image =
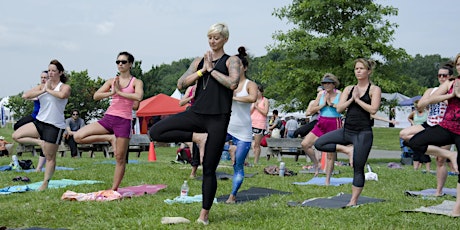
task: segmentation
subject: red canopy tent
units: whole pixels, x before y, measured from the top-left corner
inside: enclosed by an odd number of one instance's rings
[[[159,94],[144,100],[140,102],[139,108],[136,114],[141,120],[142,118],[141,125],[141,133],[147,133],[147,123],[148,119],[145,119],[148,117],[166,115],[170,115],[185,111],[187,106],[179,106],[179,100],[164,94]]]

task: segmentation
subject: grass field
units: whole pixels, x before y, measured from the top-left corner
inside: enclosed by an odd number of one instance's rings
[[[199,229],[204,227],[194,223],[201,208],[201,203],[167,205],[164,199],[172,199],[179,195],[181,183],[187,179],[190,172],[190,166],[170,163],[175,157],[176,148],[156,147],[157,162],[149,162],[145,151],[139,159],[132,155],[130,159],[139,162],[129,164],[121,187],[144,184],[167,184],[167,188],[153,195],[148,195],[119,201],[103,202],[82,202],[64,201],[60,199],[63,193],[68,190],[87,193],[110,188],[115,165],[103,163],[110,159],[103,158],[101,153],[97,153],[95,158],[89,158],[86,152],[81,159],[73,159],[69,157],[57,157],[57,165],[75,168],[75,171],[57,171],[52,179],[98,180],[104,182],[99,184],[74,186],[37,192],[14,193],[10,195],[0,195],[0,206],[2,210],[0,217],[0,226],[11,228],[26,228],[31,227],[75,229]],[[292,185],[292,182],[307,181],[312,178],[312,174],[301,174],[290,177],[269,176],[263,173],[263,167],[279,163],[273,160],[261,159],[260,165],[245,168],[247,173],[258,173],[255,177],[246,179],[240,190],[245,190],[251,187],[262,187],[291,192],[291,195],[275,195],[255,201],[234,205],[214,204],[210,216],[210,224],[206,229],[458,229],[459,224],[458,219],[443,216],[401,212],[401,210],[412,209],[422,206],[436,205],[446,199],[454,201],[454,198],[446,196],[431,200],[403,195],[405,190],[419,190],[436,187],[436,179],[434,175],[414,171],[409,165],[401,169],[390,169],[385,166],[390,161],[396,161],[400,159],[373,159],[369,161],[374,170],[379,176],[379,181],[367,181],[362,195],[372,197],[385,199],[385,202],[363,205],[357,208],[339,209],[330,209],[287,207],[287,201],[301,201],[315,197],[333,196],[341,192],[351,193],[351,185],[333,186],[304,186]],[[1,188],[23,183],[10,180],[17,176],[28,176],[33,183],[43,180],[43,173],[29,173],[9,171],[1,173],[0,182]],[[181,216],[191,220],[192,224],[168,225],[161,225],[160,219],[167,216]],[[218,185],[217,196],[229,194],[231,190],[231,180],[219,180]],[[305,163],[303,159],[296,163],[293,158],[285,158],[287,168],[298,172]],[[191,195],[201,194],[201,180],[189,180]],[[353,173],[351,168],[344,166],[336,167],[341,173],[335,177],[352,177]],[[449,175],[446,187],[455,189],[457,177]],[[232,173],[229,162],[223,162],[217,171]],[[11,158],[0,158],[0,166],[9,164]],[[375,131],[376,140],[381,132],[386,136],[391,135],[379,129]],[[392,150],[394,143],[382,143],[377,146],[385,146]],[[20,159],[33,159],[29,152]],[[393,137],[384,139],[393,141]],[[399,150],[398,142],[395,149]]]

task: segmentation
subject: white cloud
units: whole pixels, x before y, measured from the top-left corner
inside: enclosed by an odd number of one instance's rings
[[[96,26],[97,33],[103,35],[110,34],[114,28],[115,27],[115,23],[106,21],[98,24]]]

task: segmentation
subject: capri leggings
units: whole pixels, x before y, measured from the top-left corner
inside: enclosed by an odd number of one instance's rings
[[[459,150],[460,148],[460,135],[455,134],[444,128],[438,125],[430,126],[413,136],[407,144],[414,150],[414,153],[425,153],[429,145],[442,146],[448,145],[454,143]],[[459,158],[457,155],[457,164],[460,164]],[[457,182],[460,183],[460,174]]]
[[[192,138],[193,132],[200,133],[208,133],[207,140],[205,146],[205,152],[202,167],[203,165],[203,173],[202,192],[203,196],[202,209],[210,210],[214,200],[217,188],[216,170],[220,160],[226,137],[228,124],[229,124],[230,114],[222,114],[214,115],[198,114],[189,110],[183,112],[164,119],[153,125],[149,131],[149,135],[153,141],[168,142],[191,142]]]
[[[251,146],[251,142],[248,142],[242,141],[237,138],[236,138],[229,134],[227,134],[227,141],[232,140],[233,145],[236,145],[237,147],[235,154],[235,162],[233,166],[234,172],[233,178],[232,181],[232,190],[231,194],[235,196],[236,196],[237,193],[243,182],[244,178],[244,163]],[[229,145],[225,145],[223,149],[228,151],[229,147]]]
[[[358,187],[364,187],[365,177],[364,168],[366,163],[372,146],[373,140],[373,134],[372,130],[356,131],[348,129],[342,128],[337,130],[329,132],[318,138],[315,144],[315,148],[320,151],[329,152],[336,152],[336,144],[346,145],[353,144],[354,147],[353,152],[353,170],[354,168],[353,186]]]

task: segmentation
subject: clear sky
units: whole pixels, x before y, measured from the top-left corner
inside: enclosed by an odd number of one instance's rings
[[[115,63],[116,55],[121,51],[130,51],[137,60],[142,60],[142,71],[149,71],[153,65],[168,64],[179,59],[200,56],[208,49],[206,33],[210,25],[220,21],[226,23],[230,30],[230,37],[225,49],[228,54],[236,54],[239,46],[244,45],[252,56],[261,56],[266,54],[266,46],[273,44],[272,35],[275,31],[286,31],[293,26],[271,15],[274,9],[290,4],[291,0],[236,0],[230,1],[208,0],[123,0],[85,0],[69,1],[47,0],[17,0],[3,2],[0,8],[0,65],[5,71],[1,78],[0,97],[10,96],[29,89],[39,83],[39,72],[46,69],[50,60],[56,58],[62,63],[67,71],[80,71],[87,70],[91,77],[99,76],[105,79],[115,76],[117,69]],[[381,4],[399,7],[399,15],[390,20],[400,25],[396,30],[394,46],[405,49],[409,54],[439,54],[443,57],[453,57],[459,51],[451,48],[459,32],[455,29],[454,20],[455,10],[460,8],[460,1],[444,0],[391,1],[379,0]]]

